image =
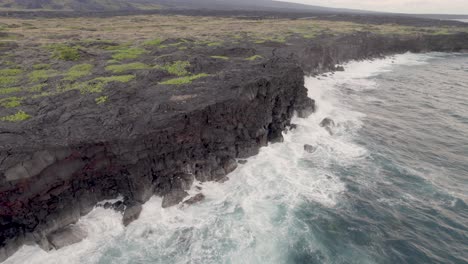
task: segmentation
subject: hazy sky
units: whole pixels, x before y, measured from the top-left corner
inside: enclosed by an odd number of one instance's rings
[[[301,3],[331,7],[348,8],[380,11],[406,13],[416,13],[461,14],[468,14],[468,0],[281,0],[283,1]]]

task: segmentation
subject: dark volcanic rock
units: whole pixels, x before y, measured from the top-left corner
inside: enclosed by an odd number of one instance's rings
[[[183,199],[189,195],[187,192],[179,189],[177,189],[170,192],[163,197],[162,206],[164,208],[170,207],[178,204],[183,201]]]
[[[320,126],[321,127],[333,127],[335,126],[335,122],[330,118],[325,118],[321,121]]]
[[[304,73],[316,74],[331,70],[337,65],[352,59],[361,59],[408,51],[459,51],[468,48],[468,34],[448,36],[388,36],[361,33],[345,36],[331,36],[309,41],[303,40],[279,47],[273,56],[269,46],[257,51],[263,55],[264,59],[247,63],[221,62],[196,56],[192,58],[193,71],[214,71],[220,64],[223,68],[221,72],[176,89],[159,84],[161,72],[151,72],[138,75],[138,80],[127,84],[115,84],[109,92],[109,103],[104,106],[95,104],[94,98],[78,95],[76,90],[46,99],[33,99],[24,106],[28,112],[36,113],[30,120],[17,123],[2,123],[0,130],[0,230],[0,260],[8,256],[24,243],[41,242],[50,234],[78,221],[79,217],[89,213],[97,202],[122,196],[125,200],[143,204],[154,194],[164,197],[162,206],[166,207],[180,203],[188,194],[185,190],[189,189],[195,179],[199,181],[215,181],[223,179],[237,167],[236,159],[244,159],[258,153],[260,147],[282,140],[282,133],[288,127],[295,111],[302,118],[314,111],[315,105],[304,86]],[[250,48],[233,49],[223,48],[226,53],[251,54]],[[136,207],[126,212],[129,219],[139,214]]]
[[[183,204],[192,205],[196,203],[198,203],[204,200],[205,199],[205,195],[201,193],[200,193],[190,198],[183,202],[185,203]]]
[[[80,242],[87,237],[87,235],[86,231],[75,225],[71,225],[64,228],[58,230],[52,233],[47,236],[48,241],[50,244],[54,249],[58,249]]]
[[[315,152],[316,148],[314,146],[307,144],[305,145],[304,146],[304,150],[309,153],[311,153]]]
[[[333,131],[332,128],[335,127],[335,122],[330,118],[324,118],[319,125],[329,132],[330,135],[333,135]]]
[[[138,202],[134,203],[134,204],[127,206],[123,215],[123,219],[122,219],[124,226],[126,226],[130,224],[132,222],[139,218],[140,214],[142,210],[142,204]]]

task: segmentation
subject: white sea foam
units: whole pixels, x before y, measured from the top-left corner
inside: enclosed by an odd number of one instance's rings
[[[299,124],[297,129],[284,135],[284,143],[274,144],[262,149],[259,155],[251,158],[230,175],[230,181],[223,183],[197,183],[206,197],[202,203],[187,207],[160,208],[161,198],[155,197],[145,204],[140,218],[125,229],[121,223],[122,215],[99,207],[81,219],[78,224],[88,231],[88,238],[77,244],[47,253],[37,247],[25,246],[5,263],[12,264],[26,263],[33,264],[124,263],[285,263],[286,252],[294,243],[296,238],[293,234],[307,230],[297,229],[293,213],[297,207],[304,203],[312,203],[325,207],[334,207],[340,200],[340,196],[346,189],[345,184],[333,173],[332,165],[349,166],[366,157],[367,151],[353,142],[355,134],[362,125],[363,114],[351,110],[342,102],[341,97],[346,96],[343,87],[351,89],[375,89],[377,84],[368,78],[390,69],[395,64],[413,64],[424,63],[425,57],[420,55],[406,54],[379,60],[349,63],[345,65],[346,71],[323,77],[306,79],[309,95],[317,101],[317,112],[306,119],[294,118],[293,123]],[[332,136],[318,124],[324,117],[331,117],[337,125]],[[314,153],[304,152],[304,143],[317,147]],[[313,243],[309,243],[310,251],[317,250]],[[192,193],[198,192],[193,188]]]

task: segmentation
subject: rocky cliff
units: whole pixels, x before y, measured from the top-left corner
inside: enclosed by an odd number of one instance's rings
[[[407,51],[462,51],[468,49],[468,34],[445,36],[388,36],[360,33],[346,36],[324,36],[318,41],[297,40],[288,45],[264,44],[260,47],[226,47],[223,52],[234,53],[254,49],[265,58],[249,65],[227,64],[222,74],[212,76],[177,89],[155,88],[151,84],[159,73],[151,70],[137,77],[138,90],[130,90],[124,85],[115,87],[111,96],[113,104],[106,108],[88,105],[81,99],[77,99],[77,91],[71,91],[60,97],[67,103],[59,104],[48,98],[37,103],[39,116],[24,123],[3,124],[0,133],[0,244],[0,260],[12,254],[23,243],[37,243],[46,249],[54,248],[50,235],[75,222],[90,211],[99,201],[124,196],[124,201],[111,206],[123,211],[129,221],[137,216],[142,205],[154,194],[164,197],[162,207],[170,206],[182,202],[195,179],[201,181],[221,181],[237,167],[237,160],[254,155],[269,142],[281,141],[283,132],[289,125],[294,112],[304,117],[313,112],[314,101],[308,98],[304,83],[304,74],[314,74],[335,70],[337,65],[353,59],[371,58]],[[213,61],[193,58],[194,72],[206,72],[219,66]]]

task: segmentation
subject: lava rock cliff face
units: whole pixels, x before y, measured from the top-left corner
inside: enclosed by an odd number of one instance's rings
[[[58,230],[76,222],[80,216],[88,214],[99,201],[124,196],[124,201],[115,209],[125,211],[126,224],[138,216],[142,205],[154,194],[164,197],[162,206],[167,207],[181,202],[194,181],[221,181],[238,166],[236,159],[256,155],[262,146],[282,140],[282,133],[288,126],[295,112],[302,118],[314,112],[314,101],[307,97],[307,91],[304,85],[304,72],[314,74],[336,69],[336,65],[351,60],[377,57],[393,53],[409,51],[460,51],[468,49],[468,35],[436,37],[385,37],[366,34],[358,34],[350,36],[325,38],[318,42],[298,41],[292,45],[262,51],[269,58],[245,68],[234,67],[221,76],[211,77],[202,83],[194,83],[191,87],[169,92],[165,90],[157,91],[151,89],[151,76],[142,76],[142,89],[135,93],[121,92],[114,105],[104,113],[97,111],[74,109],[51,109],[44,117],[33,120],[24,125],[13,125],[0,130],[0,232],[0,260],[5,259],[24,243],[37,243],[47,250],[53,247],[47,237]],[[67,97],[73,107],[73,93]],[[202,62],[199,67],[206,67]]]

